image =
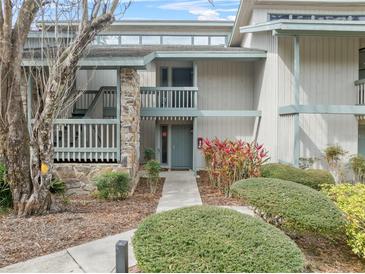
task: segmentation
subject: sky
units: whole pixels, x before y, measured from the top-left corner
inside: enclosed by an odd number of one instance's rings
[[[134,0],[126,12],[123,19],[128,20],[149,20],[154,19],[165,20],[169,19],[178,20],[234,20],[236,15],[240,0],[213,0],[211,4],[208,0]]]

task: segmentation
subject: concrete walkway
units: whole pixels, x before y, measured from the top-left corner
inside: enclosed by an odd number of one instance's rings
[[[171,171],[161,173],[161,176],[166,178],[161,199],[160,200],[157,209],[157,213],[161,212],[174,209],[183,207],[187,207],[197,205],[202,205],[202,203],[199,191],[194,173],[191,171]]]
[[[130,267],[136,265],[136,259],[135,259],[131,242],[135,230],[131,230],[126,232],[94,241],[55,253],[5,267],[0,270],[0,272],[10,272],[17,273],[21,272],[42,273],[65,273],[69,272],[80,273],[106,273],[115,272],[115,244],[120,240],[125,240],[129,242],[128,254]],[[166,177],[162,195],[157,208],[157,212],[161,212],[173,209],[197,205],[202,205],[200,194],[193,171],[173,171],[161,173],[161,176]],[[245,207],[228,207],[227,207],[248,215],[253,215],[253,211],[249,208]]]
[[[116,255],[115,250],[115,244],[120,240],[125,240],[129,242],[129,266],[133,266],[137,264],[133,253],[133,249],[131,244],[131,240],[135,230],[131,230],[126,232],[101,239],[77,246],[55,253],[5,267],[5,268],[0,269],[0,272],[10,272],[17,273],[21,272],[42,273],[64,273],[68,272],[83,273],[81,272],[90,273],[101,272],[106,273],[115,272],[115,259]]]

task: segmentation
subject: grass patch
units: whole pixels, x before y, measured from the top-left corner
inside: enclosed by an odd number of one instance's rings
[[[207,206],[198,206],[169,211],[151,216],[140,225],[133,239],[133,244],[139,268],[142,272],[172,272],[176,273],[187,272],[299,272],[304,269],[304,257],[296,244],[281,231],[274,227],[256,218],[241,214],[232,210]]]
[[[309,233],[314,233],[329,237],[341,234],[344,230],[345,221],[342,213],[330,199],[323,194],[313,189],[303,185],[288,181],[278,179],[266,178],[254,178],[240,181],[234,184],[231,189],[234,197],[240,197],[255,208],[266,221],[284,229],[290,232],[302,234]]]

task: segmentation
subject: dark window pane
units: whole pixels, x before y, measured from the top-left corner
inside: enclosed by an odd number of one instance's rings
[[[177,87],[192,87],[193,85],[193,69],[191,68],[173,68],[172,75],[172,86]]]
[[[289,19],[290,17],[290,15],[288,14],[270,14],[270,21],[285,19]]]
[[[293,14],[292,19],[299,20],[310,20],[312,19],[312,15],[294,15]]]
[[[168,85],[168,68],[161,68],[161,81],[160,85],[163,87],[167,87]]]

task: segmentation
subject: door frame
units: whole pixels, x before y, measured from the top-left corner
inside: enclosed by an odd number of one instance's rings
[[[178,121],[167,120],[163,120],[161,121],[157,121],[156,125],[155,136],[155,144],[156,160],[160,162],[162,168],[166,168],[171,169],[172,167],[172,126],[175,125],[175,126],[182,125],[191,125],[194,131],[194,125],[193,121],[181,121],[181,123],[175,123]],[[161,127],[163,126],[167,126],[168,138],[167,142],[168,142],[167,164],[162,164],[162,134]],[[193,135],[193,139],[192,156],[192,169],[194,169],[194,137]]]

